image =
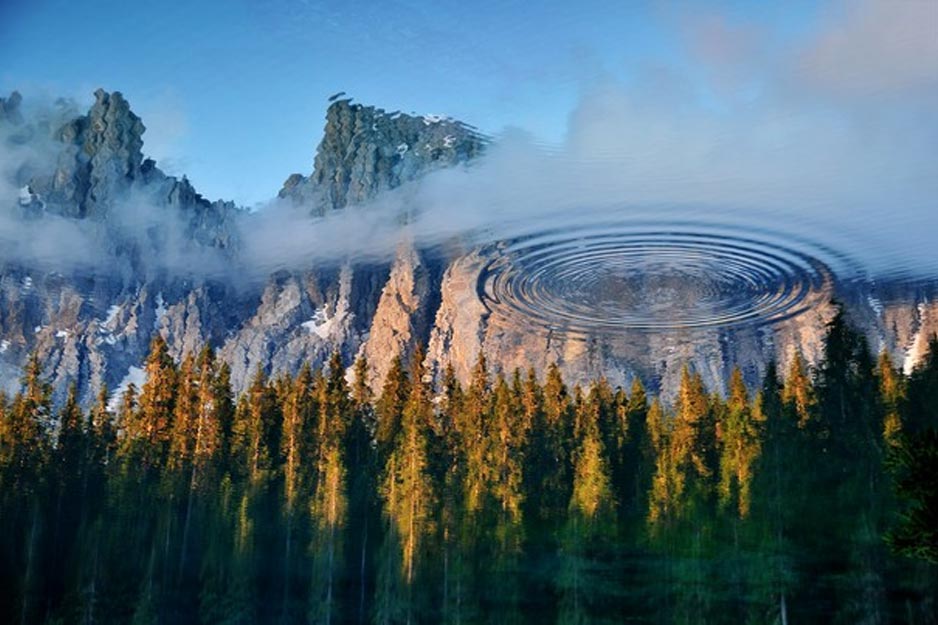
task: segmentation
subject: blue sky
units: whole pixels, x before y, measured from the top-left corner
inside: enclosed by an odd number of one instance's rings
[[[113,0],[5,0],[0,9],[0,91],[21,90],[25,94],[66,95],[87,103],[96,87],[122,91],[148,127],[145,149],[170,173],[186,173],[203,194],[251,204],[273,196],[289,173],[310,171],[329,95],[342,90],[361,102],[407,111],[450,114],[491,133],[518,126],[546,142],[562,141],[584,95],[610,81],[656,98],[659,90],[686,93],[686,105],[713,115],[735,115],[767,90],[783,90],[788,74],[777,67],[790,51],[807,49],[851,19],[852,4],[817,7],[813,2],[762,3],[572,2],[330,2],[283,0],[136,3]]]

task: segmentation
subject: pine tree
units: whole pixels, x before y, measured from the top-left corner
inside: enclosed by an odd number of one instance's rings
[[[190,477],[190,489],[193,490],[212,483],[218,475],[216,470],[219,458],[224,449],[225,422],[230,419],[231,409],[231,392],[227,378],[222,379],[220,370],[216,363],[214,351],[207,345],[201,351],[197,361],[197,410],[193,444],[192,442],[193,465]]]
[[[275,393],[263,369],[257,368],[251,383],[236,410],[232,433],[232,453],[237,459],[237,464],[247,475],[250,481],[256,483],[269,477],[280,445],[279,418]]]
[[[884,441],[889,448],[894,448],[901,444],[901,440],[903,428],[902,412],[905,407],[906,393],[906,380],[894,366],[888,352],[884,350],[881,354],[877,364],[877,375],[879,382],[879,394],[882,405],[883,419],[883,427],[882,436]]]
[[[62,470],[63,477],[70,479],[83,470],[83,462],[85,455],[86,435],[84,419],[84,415],[78,403],[76,383],[71,383],[69,387],[65,403],[59,414],[59,428],[56,449],[57,462]]]
[[[892,454],[891,467],[895,477],[896,489],[903,505],[899,520],[889,531],[886,538],[893,550],[900,554],[925,561],[931,564],[938,564],[938,489],[935,482],[935,476],[938,471],[938,429],[927,429],[910,439]]]
[[[169,470],[176,473],[177,488],[185,489],[183,496],[185,503],[177,579],[182,582],[194,572],[187,569],[190,543],[189,535],[193,524],[193,516],[199,512],[195,505],[201,502],[218,475],[217,467],[219,455],[222,450],[222,413],[226,391],[217,384],[214,352],[208,345],[201,350],[197,361],[190,356],[185,357],[178,376],[173,437],[170,446]]]
[[[620,409],[624,412],[623,418],[626,422],[625,430],[627,434],[626,443],[622,452],[622,462],[621,477],[617,480],[620,484],[617,489],[624,510],[629,517],[643,519],[647,505],[647,496],[650,489],[655,462],[655,454],[650,437],[648,426],[648,401],[645,389],[638,377],[633,379],[627,399],[624,404],[619,400]]]
[[[102,564],[108,533],[104,520],[107,515],[108,473],[110,463],[116,451],[116,429],[113,417],[108,409],[109,393],[107,386],[102,384],[90,413],[88,428],[88,442],[85,461],[87,469],[81,497],[82,501],[81,543],[77,557],[79,570],[78,581],[83,590],[80,595],[80,608],[84,623],[95,623],[100,610],[99,583],[105,568]]]
[[[28,360],[21,383],[21,389],[20,397],[22,404],[20,408],[34,420],[44,436],[51,437],[54,427],[52,405],[52,387],[44,378],[41,364],[38,355],[34,352]]]
[[[395,444],[400,431],[403,410],[410,392],[409,382],[402,358],[398,356],[393,359],[375,408],[376,416],[376,440],[379,464],[383,466],[386,459]]]
[[[6,479],[10,479],[6,472],[11,468],[16,441],[14,437],[13,424],[9,402],[5,392],[0,389],[0,502],[3,502],[3,493],[8,492]]]
[[[720,464],[719,499],[722,508],[734,504],[739,516],[744,519],[748,516],[751,504],[751,485],[755,470],[755,465],[761,450],[760,432],[756,420],[751,411],[748,393],[739,368],[734,368],[731,375],[727,409],[724,413],[724,419],[717,425],[720,436],[721,451]]]
[[[511,386],[501,374],[497,375],[492,392],[490,427],[487,432],[486,456],[489,470],[485,478],[485,508],[479,517],[486,527],[479,545],[482,549],[476,552],[487,564],[483,572],[478,573],[486,583],[480,585],[483,595],[498,603],[502,622],[521,622],[521,588],[517,575],[524,539],[523,513],[525,496],[524,489],[524,458],[530,424],[524,409],[524,391],[519,372],[515,371]]]
[[[762,547],[758,551],[761,561],[756,569],[761,575],[757,583],[775,620],[783,623],[788,621],[788,599],[794,575],[791,569],[790,541],[792,521],[799,513],[794,489],[799,488],[797,477],[791,469],[798,464],[795,449],[799,442],[797,416],[783,407],[782,390],[775,362],[771,361],[768,365],[752,409],[754,421],[763,429],[763,441],[759,468],[754,477],[752,512],[752,518],[758,525]]]
[[[281,569],[271,561],[281,552],[274,540],[276,533],[269,530],[281,512],[276,484],[281,435],[282,419],[275,389],[263,369],[258,367],[248,387],[237,402],[231,427],[230,457],[228,463],[230,477],[238,487],[233,494],[237,499],[235,518],[233,524],[235,528],[233,573],[238,591],[252,593],[256,617],[262,618],[261,607],[271,619],[281,605],[281,596],[272,596],[277,586],[261,584],[271,575],[270,571]]]
[[[800,353],[796,352],[791,362],[782,391],[782,401],[796,416],[797,423],[800,428],[804,428],[811,422],[816,402],[813,386],[806,363]]]
[[[431,467],[440,496],[439,522],[441,531],[442,549],[442,603],[441,614],[443,622],[460,621],[464,612],[464,598],[468,584],[469,555],[463,547],[464,532],[463,503],[466,464],[465,457],[465,446],[462,439],[461,419],[464,408],[464,393],[451,362],[444,368],[438,428],[430,459]]]
[[[712,507],[718,461],[716,445],[715,415],[721,408],[718,402],[708,396],[701,377],[684,365],[673,421],[668,443],[670,458],[665,464],[668,487],[665,492],[672,497],[667,509],[663,529],[671,530],[664,534],[674,547],[680,545],[688,560],[674,570],[678,592],[675,597],[677,618],[684,618],[682,612],[706,616],[709,604],[706,582],[705,554],[712,543],[713,511]]]
[[[899,517],[885,537],[894,552],[933,564],[938,562],[938,494],[934,477],[938,468],[938,334],[930,338],[926,354],[913,370],[908,382],[907,418],[903,422],[897,445],[893,446],[888,457],[888,464],[900,505]],[[889,407],[891,397],[881,375],[881,387],[885,402]]]
[[[670,526],[678,516],[686,482],[685,474],[679,470],[671,440],[671,423],[659,401],[656,397],[648,409],[646,419],[649,438],[654,456],[654,469],[648,499],[648,522],[654,533]]]
[[[492,421],[489,457],[490,476],[488,488],[499,510],[498,517],[504,528],[502,537],[504,546],[515,545],[510,548],[520,548],[520,538],[517,534],[521,527],[522,515],[522,505],[524,500],[523,485],[524,456],[529,426],[519,397],[502,376],[498,376],[493,395]]]
[[[419,347],[414,352],[411,370],[411,390],[402,415],[401,432],[384,469],[382,481],[382,496],[385,514],[389,524],[389,537],[399,545],[400,551],[401,575],[408,597],[412,596],[412,587],[415,581],[421,552],[425,547],[425,542],[433,531],[434,523],[433,513],[437,496],[435,491],[429,466],[428,439],[432,417],[431,390],[424,379],[426,373],[423,363],[423,352]],[[408,600],[408,610],[412,609],[412,602]]]
[[[374,398],[373,393],[368,383],[369,364],[365,356],[361,356],[355,360],[353,367],[354,382],[351,391],[351,399],[354,405],[355,415],[355,420],[361,427],[363,436],[370,440],[374,439],[376,432],[375,416],[373,405]],[[365,453],[363,448],[360,452]]]
[[[14,493],[24,496],[37,492],[40,485],[40,479],[50,452],[50,438],[52,414],[51,387],[43,378],[41,363],[37,355],[33,353],[28,360],[21,383],[22,390],[16,394],[5,416],[3,445],[0,449],[0,466],[4,493]]]
[[[369,364],[365,356],[359,356],[353,366],[354,379],[351,390],[353,415],[348,437],[349,495],[349,540],[351,551],[348,560],[352,565],[357,565],[357,608],[355,612],[358,623],[363,623],[369,612],[369,563],[373,558],[374,547],[379,523],[372,518],[376,515],[373,495],[378,490],[374,448],[376,429],[376,421],[372,391],[368,383]]]
[[[872,424],[877,415],[870,409],[877,404],[874,400],[876,388],[873,363],[865,338],[854,331],[848,324],[841,308],[828,325],[823,360],[819,368],[817,387],[820,412],[823,418],[822,428],[839,437],[839,442],[849,445],[857,443],[859,439],[870,441],[870,434],[874,433],[878,439],[882,430]]]
[[[481,512],[485,503],[486,489],[489,468],[487,455],[491,414],[491,389],[487,362],[484,355],[480,353],[472,373],[470,385],[464,397],[461,414],[457,422],[457,427],[460,433],[460,439],[463,443],[466,462],[463,487],[465,508],[470,516]]]
[[[670,438],[671,451],[677,470],[684,474],[685,483],[692,488],[691,500],[684,502],[691,505],[705,504],[711,489],[711,479],[715,473],[716,431],[709,400],[700,374],[692,373],[686,366],[683,368],[674,423]]]
[[[119,401],[116,420],[120,434],[119,440],[124,440],[130,437],[127,430],[135,424],[131,423],[137,418],[136,414],[139,408],[139,390],[134,382],[130,382],[125,388],[119,399]]]
[[[85,417],[78,403],[76,384],[72,383],[69,387],[66,400],[59,414],[59,431],[54,456],[57,474],[54,478],[62,490],[60,497],[67,493],[75,500],[76,506],[81,498],[81,485],[86,476],[89,441],[86,430]]]
[[[11,406],[5,411],[3,445],[0,449],[0,479],[4,488],[0,495],[0,518],[12,534],[4,540],[4,553],[17,571],[13,593],[16,598],[12,603],[18,606],[18,621],[24,625],[37,617],[36,609],[43,593],[44,581],[42,574],[43,550],[43,500],[46,494],[49,480],[56,477],[48,471],[52,455],[51,435],[53,419],[51,397],[51,386],[44,380],[41,364],[37,354],[33,353],[27,362],[21,382],[21,390],[15,395]]]
[[[620,389],[613,389],[605,377],[590,384],[587,397],[591,418],[595,420],[608,466],[612,490],[619,494],[626,488],[625,484],[630,477],[623,474],[625,462],[624,455],[629,434],[626,412],[627,397]],[[581,429],[583,425],[582,420],[578,419]],[[582,433],[576,440],[582,440]]]
[[[90,426],[92,443],[90,463],[94,466],[106,466],[110,461],[116,450],[117,431],[113,417],[109,409],[110,396],[107,384],[102,384],[90,414]]]
[[[172,432],[169,441],[169,453],[166,465],[167,469],[177,480],[183,473],[187,473],[193,459],[196,424],[198,417],[198,391],[195,359],[191,353],[186,353],[183,358],[176,375],[176,390],[174,400],[172,422]]]
[[[604,590],[601,583],[603,576],[602,565],[594,556],[600,543],[615,539],[616,520],[615,515],[616,507],[610,466],[600,429],[600,417],[603,405],[609,399],[601,381],[591,389],[588,398],[584,399],[579,389],[575,391],[577,435],[573,454],[572,491],[566,523],[560,543],[563,547],[561,554],[561,564],[558,570],[557,585],[561,595],[559,621],[577,623],[586,621],[588,605],[594,603]]]
[[[570,446],[573,436],[573,419],[569,393],[556,363],[552,363],[547,370],[543,387],[543,409],[537,416],[541,419],[532,426],[531,448],[532,460],[529,470],[539,483],[533,485],[532,501],[537,517],[543,521],[550,519],[558,520],[564,518],[571,495]]]
[[[231,368],[226,362],[222,362],[218,367],[214,383],[215,388],[214,399],[216,403],[214,407],[216,412],[220,430],[220,443],[218,469],[219,474],[223,475],[231,471],[233,432],[236,404],[231,382]]]
[[[343,532],[346,520],[348,502],[347,487],[347,471],[345,458],[346,438],[352,410],[341,355],[336,351],[331,357],[328,366],[328,376],[320,386],[320,414],[318,422],[315,483],[310,509],[314,525],[312,549],[316,559],[314,576],[316,589],[311,597],[310,618],[324,622],[331,622],[335,612],[337,578],[342,567],[341,559]]]
[[[308,363],[304,363],[295,379],[284,380],[285,386],[281,412],[283,417],[280,453],[280,463],[283,475],[283,491],[282,496],[283,522],[285,526],[283,540],[283,590],[281,617],[284,621],[292,620],[296,611],[293,599],[294,568],[296,568],[294,546],[297,522],[298,499],[312,486],[308,468],[316,466],[315,449],[313,442],[317,406],[313,393],[313,373]]]
[[[569,505],[569,515],[577,524],[576,532],[588,537],[598,533],[608,536],[614,530],[615,502],[612,485],[612,474],[607,451],[600,432],[600,421],[603,404],[607,399],[601,384],[593,387],[587,400],[578,403],[577,412],[578,435],[573,457],[573,478],[571,499]]]
[[[316,464],[315,447],[312,443],[315,432],[317,406],[314,396],[312,368],[306,362],[301,368],[295,380],[288,381],[289,388],[284,398],[282,411],[283,417],[280,458],[283,469],[284,502],[288,523],[292,516],[298,496],[307,485],[308,477],[303,473],[304,463]]]
[[[843,309],[839,308],[837,313],[827,326],[824,348],[824,356],[817,373],[818,419],[819,423],[815,457],[827,456],[819,472],[822,482],[817,486],[829,493],[831,502],[840,513],[819,521],[818,536],[840,537],[840,545],[847,549],[847,556],[854,561],[859,574],[856,591],[863,599],[862,604],[844,607],[845,612],[839,617],[848,620],[856,620],[867,615],[874,620],[883,619],[884,599],[880,581],[885,572],[882,568],[882,538],[885,522],[882,503],[884,478],[882,471],[882,440],[883,424],[877,399],[878,390],[873,361],[865,338],[850,327]],[[843,521],[837,524],[831,522],[833,517]]]
[[[131,464],[138,464],[147,468],[161,467],[167,454],[173,426],[173,418],[177,396],[176,388],[177,380],[177,372],[175,364],[169,354],[167,343],[157,334],[151,342],[150,349],[144,368],[146,379],[138,399],[138,409],[132,413],[132,418],[122,424],[124,436],[123,454]]]
[[[938,428],[938,333],[929,339],[927,350],[923,358],[912,371],[908,385],[908,421],[905,429],[911,434],[930,428]]]

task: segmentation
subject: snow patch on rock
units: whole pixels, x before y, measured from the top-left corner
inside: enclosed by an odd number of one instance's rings
[[[336,309],[333,315],[329,318],[326,305],[320,306],[314,313],[312,318],[300,325],[310,333],[314,334],[325,340],[335,338],[336,333],[341,331],[347,321],[353,314],[349,312],[349,305],[351,281],[352,276],[349,267],[345,265],[341,272],[339,280],[339,294],[336,304]]]
[[[139,391],[146,380],[146,372],[140,367],[131,366],[125,376],[109,398],[107,408],[109,412],[115,413],[119,408],[122,397],[131,383],[135,385]]]
[[[336,321],[337,315],[330,318],[327,315],[326,307],[322,306],[315,311],[313,317],[309,320],[300,324],[309,332],[317,335],[323,339],[327,339],[330,335]]]
[[[115,304],[115,305],[110,306],[106,314],[106,317],[104,321],[104,325],[110,326],[114,321],[121,310],[123,306]]]
[[[154,325],[154,329],[158,329],[161,322],[167,313],[167,307],[164,300],[162,292],[159,292],[156,297],[156,305]]]
[[[115,345],[118,339],[114,332],[116,319],[124,306],[115,304],[108,308],[105,319],[98,321],[98,335],[95,339],[94,343],[97,347],[104,343],[111,345]]]
[[[905,358],[903,364],[903,371],[906,375],[910,375],[916,366],[922,359],[927,348],[927,337],[924,336],[923,331],[925,324],[925,317],[927,313],[927,306],[923,303],[919,303],[917,308],[919,320],[919,327],[906,351]]]

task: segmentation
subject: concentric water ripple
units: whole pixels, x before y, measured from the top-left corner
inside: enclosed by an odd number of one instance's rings
[[[771,324],[798,315],[828,296],[834,277],[833,265],[842,260],[830,249],[796,238],[769,231],[723,225],[691,223],[598,223],[552,230],[497,244],[491,251],[494,258],[480,272],[478,294],[490,312],[526,324],[522,327],[582,336],[640,331],[657,332],[679,329]]]

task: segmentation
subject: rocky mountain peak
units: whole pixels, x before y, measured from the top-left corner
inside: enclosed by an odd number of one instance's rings
[[[392,260],[325,263],[276,273],[257,286],[226,279],[241,267],[242,212],[234,204],[204,199],[187,179],[168,176],[142,154],[143,125],[120,93],[96,92],[94,105],[84,114],[63,106],[44,121],[21,109],[18,94],[0,100],[0,126],[7,146],[28,144],[28,150],[10,149],[11,154],[41,154],[42,162],[13,163],[12,178],[22,194],[12,198],[9,215],[30,212],[22,221],[42,228],[47,211],[76,218],[50,220],[88,238],[88,248],[105,258],[92,275],[17,260],[14,236],[1,249],[9,255],[0,266],[0,388],[13,392],[29,353],[38,354],[60,401],[73,381],[87,405],[105,383],[118,395],[131,382],[140,383],[148,343],[155,332],[165,338],[175,359],[209,342],[231,368],[234,387],[241,391],[259,367],[272,374],[295,373],[304,362],[319,366],[336,350],[348,359],[364,354],[370,364],[369,383],[378,391],[395,355],[411,355],[416,344],[427,344],[427,369],[436,377],[449,364],[465,382],[480,351],[496,371],[533,367],[539,372],[556,362],[571,383],[606,376],[613,384],[628,384],[635,376],[670,398],[679,383],[681,365],[688,363],[715,389],[725,383],[732,364],[739,364],[750,382],[757,383],[769,360],[779,359],[783,370],[795,352],[815,363],[821,355],[821,339],[834,308],[825,304],[776,325],[591,337],[587,340],[536,331],[522,320],[490,310],[480,297],[480,278],[500,251],[497,246],[475,249],[423,249],[406,239]],[[368,199],[437,168],[462,164],[486,149],[487,139],[460,122],[438,117],[405,115],[337,99],[329,108],[313,174],[288,177],[281,194],[303,210],[321,213]],[[938,327],[938,306],[933,293],[877,290],[854,284],[831,284],[820,295],[842,300],[861,328],[909,371]],[[642,297],[640,290],[616,296]],[[76,224],[82,218],[102,221]]]
[[[21,94],[17,91],[13,91],[8,98],[4,98],[0,97],[0,121],[7,122],[14,124],[18,124],[22,123],[22,116],[19,109],[22,99]]]
[[[140,173],[143,162],[142,150],[145,127],[139,117],[133,113],[128,102],[120,92],[107,92],[99,88],[95,93],[95,102],[87,114],[73,119],[62,126],[56,137],[67,146],[59,157],[57,167],[51,179],[35,185],[51,203],[59,208],[59,212],[71,217],[99,217],[105,214],[112,199],[117,195],[127,190]]]
[[[349,99],[337,99],[328,107],[323,138],[317,149],[313,172],[308,178],[295,174],[289,177],[280,193],[280,197],[289,198],[298,204],[307,205],[313,213],[321,214],[330,209],[338,209],[368,200],[384,189],[392,189],[435,168],[451,166],[468,160],[483,152],[487,139],[473,128],[456,120],[434,115],[414,116],[355,103]]]

